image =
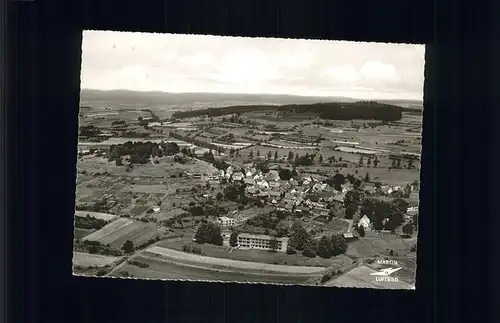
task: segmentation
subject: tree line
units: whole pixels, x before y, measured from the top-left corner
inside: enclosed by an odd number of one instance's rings
[[[130,156],[130,164],[146,164],[150,156],[157,157],[169,156],[174,155],[180,152],[180,149],[177,143],[173,142],[164,142],[156,143],[148,141],[146,142],[136,142],[128,141],[123,144],[111,145],[108,154],[108,161],[116,161],[118,165],[122,165],[122,156]]]
[[[291,228],[292,233],[289,241],[287,253],[289,254],[293,254],[299,251],[306,257],[314,257],[317,255],[323,258],[329,258],[333,256],[337,256],[346,252],[347,250],[347,241],[342,235],[322,236],[319,241],[314,240],[308,232],[303,227],[299,222],[294,222]]]
[[[207,115],[210,117],[214,117],[238,113],[244,113],[260,111],[270,111],[277,112],[281,115],[288,113],[312,113],[324,119],[341,120],[347,120],[360,119],[365,120],[396,121],[402,118],[401,108],[397,106],[377,102],[365,101],[349,103],[336,102],[326,103],[300,104],[275,106],[269,105],[235,106],[212,108],[188,111],[178,111],[174,113],[173,118],[187,118]]]
[[[396,121],[402,118],[401,108],[396,106],[369,101],[359,101],[361,102],[347,103],[336,102],[328,103],[321,103],[294,105],[287,105],[281,106],[277,109],[282,112],[299,114],[302,113],[312,113],[323,119],[338,120],[351,120],[356,119],[367,120]]]

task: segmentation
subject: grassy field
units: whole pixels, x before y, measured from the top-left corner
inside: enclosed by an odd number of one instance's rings
[[[361,238],[365,241],[372,247],[374,251],[380,254],[388,255],[388,250],[393,250],[395,256],[398,255],[404,255],[408,253],[411,246],[401,238],[394,235],[383,235],[385,236],[373,237],[367,237]]]
[[[76,239],[80,239],[90,234],[96,230],[83,229],[79,228],[75,228],[74,231],[74,238]]]
[[[101,176],[95,176],[88,174],[79,175],[80,182],[76,190],[76,200],[77,204],[96,201],[106,193],[112,194],[114,199],[119,201],[119,205],[109,211],[120,215],[129,214],[136,216],[142,215],[150,208],[162,202],[161,211],[167,213],[175,202],[178,206],[184,202],[192,201],[192,188],[206,184],[200,179],[196,180],[186,177],[178,178],[179,173],[184,171],[197,172],[212,172],[212,166],[202,162],[197,161],[190,165],[170,164],[165,162],[155,166],[151,164],[136,166],[132,172],[126,172],[123,167],[116,166],[102,159],[103,168],[97,167],[93,170],[101,172],[106,169],[113,175]],[[111,216],[96,214],[100,218],[108,220]],[[85,216],[89,212],[79,211],[77,215]],[[94,157],[85,161],[98,162],[98,158]],[[79,166],[91,173],[87,166]],[[179,189],[186,192],[175,192]],[[173,174],[177,178],[170,178]]]
[[[409,284],[414,284],[416,280],[416,276],[417,264],[416,259],[413,255],[412,257],[404,258],[399,258],[397,259],[398,263],[398,265],[403,267],[398,273],[398,277],[406,282],[411,283]]]
[[[82,266],[86,267],[90,266],[103,267],[111,264],[121,258],[119,257],[115,257],[84,253],[78,252],[74,252],[72,261],[74,266]]]
[[[294,154],[297,153],[301,156],[305,155],[306,153],[310,154],[316,151],[315,150],[309,149],[297,149],[279,148],[264,146],[256,146],[247,148],[240,150],[240,158],[248,159],[249,157],[250,151],[253,151],[253,158],[256,159],[257,157],[257,152],[259,151],[261,157],[267,157],[270,151],[272,155],[272,160],[274,160],[274,155],[277,150],[278,154],[278,159],[282,161],[287,161],[289,152],[292,151]]]
[[[88,236],[84,240],[97,241],[105,245],[110,245],[116,249],[120,249],[127,240],[131,240],[136,247],[158,236],[162,235],[155,224],[120,218]]]
[[[154,259],[150,257],[135,256],[132,260],[150,265],[148,268],[142,268],[128,264],[124,265],[120,270],[111,276],[120,276],[119,272],[127,272],[134,277],[143,278],[177,280],[210,281],[239,282],[266,283],[289,284],[304,284],[311,276],[301,276],[285,274],[277,275],[279,274],[272,275],[268,274],[264,275],[255,275],[246,273],[222,271],[183,266],[158,259]]]
[[[326,225],[326,228],[335,231],[342,232],[346,232],[350,224],[345,221],[339,219],[333,218],[331,222]]]
[[[83,211],[75,211],[75,216],[84,217],[85,217],[88,215],[97,219],[101,219],[107,221],[111,221],[116,218],[116,215],[104,213],[95,212]]]
[[[155,257],[161,257],[171,261],[171,262],[206,268],[243,272],[267,274],[282,273],[286,273],[298,275],[308,275],[321,272],[325,268],[321,266],[295,266],[265,263],[246,260],[238,260],[225,258],[213,257],[205,255],[200,255],[188,253],[158,246],[152,246],[145,250],[141,255],[147,255]]]
[[[350,257],[357,258],[373,257],[377,255],[377,253],[375,252],[370,244],[362,238],[359,239],[361,240],[357,240],[349,243],[346,255]]]
[[[131,177],[139,177],[143,176],[152,177],[169,177],[172,175],[177,175],[181,172],[187,171],[192,173],[211,174],[216,170],[211,164],[195,160],[189,162],[185,164],[174,163],[172,159],[168,157],[158,159],[159,163],[154,165],[151,162],[143,165],[134,165],[134,167],[131,171],[127,172],[125,166],[116,166],[114,162],[108,162],[107,158],[88,155],[78,160],[77,165],[78,169],[87,171],[88,173],[105,172],[115,175]]]
[[[368,173],[372,182],[380,182],[385,185],[404,185],[413,183],[416,180],[420,180],[420,171],[417,169],[394,169],[367,167],[346,168],[320,167],[315,166],[314,169],[333,173],[337,170],[341,173],[345,175],[354,174],[359,177],[364,175]]]
[[[299,254],[293,255],[287,255],[286,253],[276,252],[274,253],[261,250],[234,250],[230,252],[230,248],[223,246],[218,246],[205,244],[203,245],[197,244],[192,241],[192,236],[188,235],[178,239],[173,239],[166,241],[162,241],[159,246],[181,251],[184,245],[194,246],[200,248],[205,255],[211,257],[254,262],[280,265],[299,266],[328,267],[337,265],[342,266],[336,258],[325,259],[320,257],[311,258],[305,257]]]

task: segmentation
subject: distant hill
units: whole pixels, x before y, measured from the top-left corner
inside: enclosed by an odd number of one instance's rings
[[[346,97],[313,97],[293,95],[248,94],[231,94],[209,93],[178,93],[156,92],[140,92],[124,90],[118,90],[106,91],[83,89],[80,96],[82,105],[88,105],[94,102],[105,102],[111,106],[115,104],[161,105],[170,106],[180,106],[199,107],[210,106],[247,105],[263,104],[270,105],[299,104],[337,101],[348,102],[354,102],[357,100]]]
[[[355,103],[359,101],[353,98],[345,97],[322,97],[291,95],[253,94],[232,94],[210,93],[179,93],[157,92],[153,91],[147,92],[143,92],[124,90],[117,90],[107,91],[83,89],[80,96],[81,106],[92,106],[98,103],[106,106],[112,109],[124,105],[131,106],[135,105],[142,108],[151,107],[179,110],[185,112],[196,110],[227,107],[231,111],[255,111],[257,105],[262,107],[256,109],[274,109],[278,106],[296,105],[325,104],[331,104],[332,102]],[[376,100],[380,104],[400,107],[400,112],[406,112],[421,113],[423,105],[422,101],[412,100]],[[218,112],[224,114],[227,109],[223,109]],[[367,108],[372,108],[376,106],[368,104]]]

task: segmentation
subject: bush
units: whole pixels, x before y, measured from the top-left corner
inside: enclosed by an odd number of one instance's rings
[[[308,257],[312,258],[316,257],[316,251],[312,249],[309,248],[305,249],[302,253],[302,255]]]
[[[335,235],[331,237],[332,250],[332,254],[333,256],[337,256],[341,254],[344,254],[347,250],[347,242],[343,236],[341,235]]]
[[[408,236],[410,236],[412,235],[414,231],[414,227],[413,224],[409,223],[405,225],[402,228],[403,233]]]
[[[106,269],[102,269],[98,271],[95,275],[99,277],[101,277],[105,275],[106,275]]]
[[[358,225],[356,229],[358,233],[360,236],[361,237],[365,237],[366,233],[364,227],[362,225]]]
[[[292,255],[296,254],[296,251],[294,249],[288,248],[287,248],[286,252],[288,255]]]
[[[128,263],[134,266],[136,266],[142,268],[146,268],[151,267],[147,264],[136,261],[128,261]]]
[[[219,226],[211,222],[201,223],[195,235],[196,242],[203,244],[204,243],[208,243],[216,245],[223,245],[223,239],[221,234],[221,230]]]
[[[238,234],[237,232],[233,232],[230,237],[229,243],[231,247],[236,247],[238,245],[238,241],[237,240]]]
[[[75,217],[75,219],[74,224],[76,228],[89,229],[94,229],[98,230],[105,226],[107,223],[107,221],[93,217],[88,214],[84,217],[78,217],[80,216]]]
[[[332,278],[330,274],[327,274],[323,275],[321,279],[321,283],[324,283],[328,281]]]
[[[325,258],[329,258],[332,256],[333,252],[333,248],[331,242],[332,241],[325,236],[323,236],[320,240],[318,244],[318,250],[317,252],[320,257]]]

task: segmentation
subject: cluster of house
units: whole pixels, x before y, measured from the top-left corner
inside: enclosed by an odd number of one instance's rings
[[[342,186],[341,192],[337,190],[312,175],[303,176],[300,180],[293,179],[287,180],[281,180],[277,168],[272,168],[265,174],[258,170],[251,164],[244,166],[242,170],[235,169],[232,165],[225,170],[219,170],[207,180],[212,185],[216,185],[220,183],[220,179],[224,178],[230,182],[243,181],[246,185],[246,193],[252,196],[266,199],[273,204],[280,210],[303,212],[310,212],[316,215],[327,215],[328,213],[326,206],[329,203],[336,203],[343,204],[345,196],[349,191],[353,190],[353,186],[348,182]],[[397,186],[385,185],[380,188],[383,194],[390,194],[395,191],[401,191],[405,189],[401,186]],[[375,194],[375,188],[370,186],[365,188],[368,192],[371,188]]]
[[[354,188],[350,183],[343,184],[340,192],[324,182],[320,179],[310,175],[304,176],[299,180],[294,179],[286,180],[281,180],[277,169],[272,168],[265,174],[258,170],[251,164],[246,164],[241,169],[231,166],[225,170],[219,170],[209,178],[208,182],[212,185],[219,184],[221,178],[225,178],[228,182],[243,181],[246,185],[246,193],[255,197],[259,197],[268,201],[274,205],[277,210],[291,212],[304,213],[308,213],[315,218],[321,218],[325,220],[328,218],[329,212],[327,205],[333,203],[337,203],[343,205],[346,194]],[[247,219],[235,215],[232,217],[221,217],[219,221],[223,229],[226,229],[244,223]],[[402,186],[394,186],[386,185],[382,187],[382,191],[387,194],[397,190],[403,190]],[[370,228],[370,219],[365,216],[360,219],[358,224],[362,226],[367,230]],[[408,208],[407,214],[412,215],[418,212],[418,206],[413,205]]]

